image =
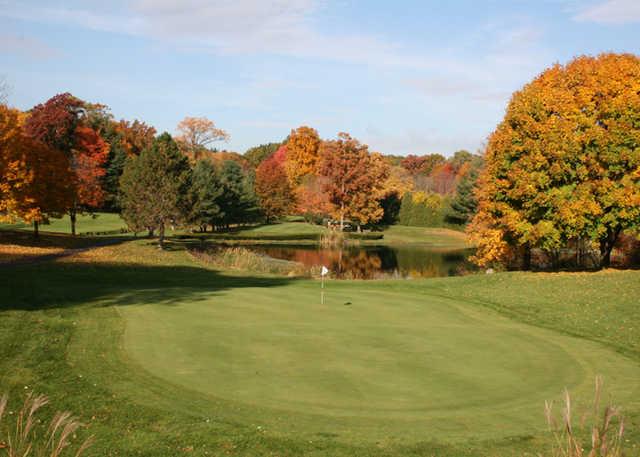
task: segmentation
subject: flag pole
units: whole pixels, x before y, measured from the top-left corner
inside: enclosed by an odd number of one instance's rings
[[[329,272],[329,270],[323,265],[322,264],[320,272],[321,276],[321,290],[320,299],[321,305],[324,305],[325,300],[324,293],[324,281],[325,277]]]

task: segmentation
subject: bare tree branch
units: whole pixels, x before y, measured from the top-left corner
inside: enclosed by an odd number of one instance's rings
[[[11,88],[5,76],[4,75],[0,75],[0,104],[7,104],[8,102],[10,90]]]

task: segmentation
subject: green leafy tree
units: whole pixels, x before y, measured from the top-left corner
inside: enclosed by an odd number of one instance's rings
[[[398,220],[399,224],[407,226],[411,226],[413,211],[413,198],[411,193],[407,191],[404,195],[401,201],[400,212],[399,210]]]
[[[253,168],[257,168],[260,164],[276,152],[281,145],[281,143],[269,143],[263,144],[250,148],[244,153],[244,157]]]
[[[188,217],[191,203],[189,198],[192,174],[187,157],[180,152],[176,143],[168,133],[163,133],[153,143],[151,147],[145,150],[138,156],[130,157],[127,161],[120,181],[122,213],[123,217],[129,226],[136,231],[146,229],[153,233],[154,229],[158,231],[160,248],[164,247],[165,231],[167,225],[179,225],[185,222]]]

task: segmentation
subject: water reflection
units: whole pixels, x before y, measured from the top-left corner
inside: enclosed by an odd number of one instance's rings
[[[251,246],[251,249],[274,258],[298,262],[310,268],[322,265],[327,266],[331,271],[333,277],[341,279],[378,279],[394,277],[399,278],[437,277],[458,275],[463,271],[472,269],[467,259],[473,250],[441,250],[420,246],[403,246],[399,247],[381,246],[366,246],[335,248],[323,248],[315,246],[261,245]]]

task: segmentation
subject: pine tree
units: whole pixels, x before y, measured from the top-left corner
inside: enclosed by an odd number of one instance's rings
[[[223,187],[217,175],[215,167],[209,160],[199,160],[196,164],[193,170],[192,187],[192,207],[190,221],[196,224],[206,231],[207,225],[215,226],[219,225],[224,215],[221,206],[221,198],[224,192]]]
[[[475,196],[475,191],[478,174],[477,170],[473,169],[461,179],[457,187],[456,194],[452,201],[450,210],[446,217],[447,221],[456,224],[465,225],[476,215],[478,202]]]
[[[164,247],[165,228],[168,224],[178,225],[186,221],[189,215],[190,205],[191,171],[187,157],[180,152],[176,143],[168,133],[164,133],[155,140],[151,147],[142,152],[140,156],[128,158],[123,174],[120,180],[122,216],[131,228],[135,230],[147,229],[151,232],[158,230],[160,248]]]
[[[220,171],[220,181],[223,191],[220,201],[221,209],[223,213],[222,220],[224,226],[228,228],[231,224],[237,224],[256,221],[258,215],[255,196],[253,193],[251,182],[245,176],[240,165],[236,162],[231,160],[225,160],[222,164]]]

